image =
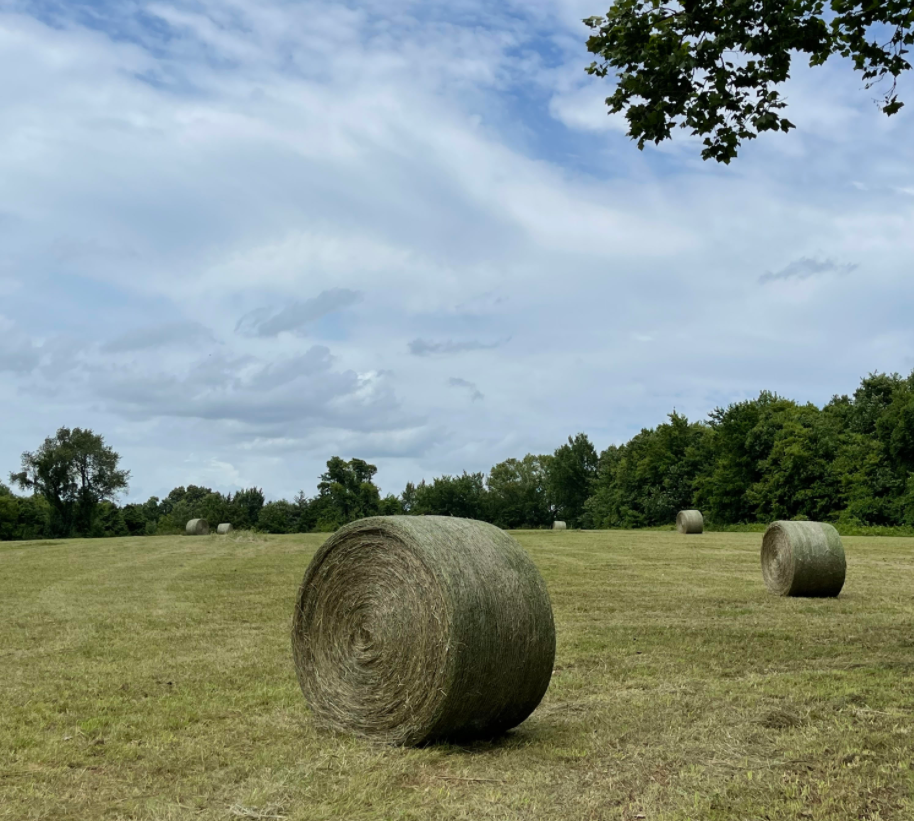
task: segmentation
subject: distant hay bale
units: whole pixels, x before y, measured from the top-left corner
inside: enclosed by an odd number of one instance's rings
[[[233,527],[231,523],[222,523],[217,526],[217,534],[222,535],[226,535],[233,532]]]
[[[553,530],[566,530],[567,528],[565,521],[554,521],[553,526]]]
[[[768,526],[763,537],[761,555],[762,572],[766,585],[771,592],[783,596],[826,597],[838,596],[843,586],[846,574],[846,559],[840,536],[833,526],[823,523],[804,521],[777,521]]]
[[[678,513],[676,519],[676,528],[679,533],[684,534],[699,534],[703,533],[703,517],[700,511],[696,510],[683,510]]]
[[[188,521],[186,528],[186,535],[209,535],[209,527],[206,519],[199,518]]]
[[[300,686],[319,726],[397,744],[415,745],[443,739],[491,738],[523,722],[541,701],[551,678],[555,652],[555,632],[550,599],[541,575],[518,543],[502,530],[480,521],[438,516],[389,516],[364,519],[341,528],[322,545],[309,565],[299,591],[292,624],[292,647]]]

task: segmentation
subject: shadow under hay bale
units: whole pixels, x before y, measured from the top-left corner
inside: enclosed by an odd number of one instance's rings
[[[233,527],[231,523],[222,523],[217,526],[217,534],[221,535],[225,535],[229,534],[233,532]]]
[[[517,542],[502,530],[482,522],[449,517],[390,516],[365,519],[341,528],[317,551],[304,576],[293,617],[292,644],[299,683],[318,725],[396,744],[416,745],[436,741],[495,737],[525,720],[539,704],[549,684],[555,656],[555,631],[550,600],[542,576]]]
[[[206,519],[199,518],[188,521],[186,528],[186,535],[209,535],[209,527]]]
[[[803,521],[777,521],[768,526],[763,537],[761,555],[763,577],[768,588],[772,593],[782,596],[833,597],[839,594],[845,582],[846,564],[844,549],[840,536],[833,526],[823,523]]]
[[[696,510],[683,510],[678,513],[676,519],[676,528],[679,533],[684,534],[699,534],[703,533],[703,517],[700,511]]]
[[[563,521],[554,521],[552,530],[559,530],[563,531],[567,529],[566,523]]]

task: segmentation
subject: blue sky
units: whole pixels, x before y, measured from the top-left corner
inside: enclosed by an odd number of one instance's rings
[[[358,3],[221,0],[91,3],[0,1],[0,240],[0,392],[5,410],[0,440],[0,465],[5,473],[60,425],[88,426],[106,435],[133,474],[130,499],[197,482],[226,491],[257,484],[272,498],[313,491],[324,463],[332,454],[374,461],[382,489],[398,493],[408,479],[487,468],[506,457],[552,450],[570,434],[586,430],[600,449],[659,422],[674,408],[694,418],[765,388],[818,404],[852,389],[870,370],[909,372],[914,366],[914,82],[904,77],[899,89],[911,108],[887,120],[846,63],[813,70],[797,65],[787,91],[795,132],[752,141],[730,168],[700,161],[697,141],[682,133],[672,143],[639,152],[601,102],[611,87],[588,76],[583,17],[606,10],[588,0],[518,2],[374,0]]]

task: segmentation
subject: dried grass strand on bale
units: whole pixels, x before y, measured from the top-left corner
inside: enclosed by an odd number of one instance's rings
[[[220,523],[217,527],[217,534],[221,535],[225,535],[229,534],[233,532],[233,527],[231,523]]]
[[[699,534],[703,533],[703,517],[700,511],[696,510],[683,510],[678,513],[676,519],[676,528],[679,533],[684,534]]]
[[[209,528],[207,520],[202,518],[189,520],[186,526],[186,535],[209,535]]]
[[[502,530],[483,522],[449,517],[390,516],[365,519],[339,529],[317,552],[304,575],[293,617],[292,648],[301,689],[319,726],[392,743],[414,745],[435,741],[493,737],[523,722],[541,701],[551,678],[555,653],[555,632],[551,604],[543,578],[519,544]]]
[[[554,521],[553,526],[553,530],[566,530],[567,528],[565,521]]]
[[[761,559],[763,577],[768,588],[773,593],[783,596],[835,597],[839,594],[844,584],[846,575],[846,557],[840,536],[833,526],[823,523],[803,521],[777,521],[768,526],[762,540]]]

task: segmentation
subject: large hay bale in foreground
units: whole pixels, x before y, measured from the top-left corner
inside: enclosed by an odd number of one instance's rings
[[[325,727],[397,744],[419,744],[436,740],[493,737],[521,723],[537,707],[549,684],[555,656],[555,632],[550,599],[541,575],[518,543],[502,530],[483,522],[449,517],[388,516],[363,519],[339,529],[317,552],[304,575],[293,617],[292,647],[300,685],[317,723]]]
[[[684,534],[699,534],[703,533],[703,517],[700,511],[696,510],[683,510],[678,513],[676,519],[676,528],[679,533]]]
[[[231,523],[222,523],[217,526],[217,534],[222,535],[226,535],[233,532],[233,527]]]
[[[763,537],[761,555],[763,577],[768,588],[773,593],[783,596],[829,597],[839,595],[844,583],[846,574],[846,559],[840,536],[833,526],[823,523],[804,521],[777,521],[768,526]]]
[[[199,518],[188,521],[186,528],[186,535],[209,535],[209,527],[206,519]]]
[[[553,526],[553,530],[566,530],[567,528],[565,521],[554,521]]]

